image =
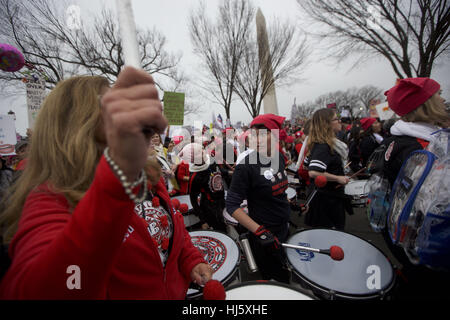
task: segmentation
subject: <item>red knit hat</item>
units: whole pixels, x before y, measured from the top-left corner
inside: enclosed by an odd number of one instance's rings
[[[294,138],[291,136],[287,136],[285,140],[285,142],[290,144],[294,143]]]
[[[259,124],[264,125],[267,129],[272,130],[280,130],[282,125],[286,118],[272,114],[263,114],[265,115],[260,115],[254,118],[250,125],[250,127],[252,127]]]
[[[404,116],[422,105],[437,92],[439,91],[440,87],[439,83],[429,78],[409,78],[400,80],[396,85],[385,93],[390,107],[397,115]]]
[[[368,130],[376,120],[375,118],[364,118],[360,120],[361,126],[362,127],[364,131]]]

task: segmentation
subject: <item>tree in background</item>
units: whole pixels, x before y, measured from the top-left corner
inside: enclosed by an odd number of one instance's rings
[[[384,97],[382,93],[383,90],[374,86],[368,85],[360,88],[353,87],[344,91],[342,90],[322,94],[313,101],[308,101],[299,105],[294,104],[291,111],[291,119],[298,118],[309,118],[317,109],[324,108],[329,104],[336,103],[337,110],[341,113],[344,109],[348,110],[352,118],[360,116],[367,113],[369,110],[370,104],[372,100],[382,100],[383,102]]]
[[[46,79],[46,84],[49,89],[53,88],[57,82],[75,75],[103,75],[113,84],[124,64],[124,60],[117,20],[111,9],[103,8],[102,12],[90,18],[90,23],[81,20],[78,26],[68,24],[65,10],[70,6],[64,1],[40,0],[17,1],[11,0],[0,0],[0,40],[15,46],[22,52],[27,62],[33,67],[37,68]],[[155,29],[138,30],[138,42],[142,68],[152,74],[159,89],[169,91],[176,89],[185,90],[186,77],[177,67],[182,56],[172,54],[166,51],[166,38]],[[3,88],[16,88],[24,76],[23,71],[14,73],[0,73],[0,83]],[[196,110],[193,106],[185,108],[187,114]]]
[[[295,26],[291,22],[287,21],[283,22],[276,21],[267,28],[268,40],[268,46],[256,36],[256,32],[252,31],[250,40],[245,44],[245,48],[242,61],[239,65],[235,91],[242,101],[253,118],[259,115],[264,98],[272,86],[278,85],[278,87],[287,86],[300,80],[300,75],[306,64],[308,55],[305,37],[301,39]]]
[[[275,22],[268,27],[269,47],[263,47],[262,43],[257,40],[255,17],[256,10],[251,1],[245,0],[227,0],[220,3],[218,17],[213,21],[206,16],[205,4],[199,4],[198,8],[190,14],[190,33],[194,51],[201,60],[205,71],[201,86],[212,96],[214,101],[220,104],[225,110],[227,118],[230,119],[230,112],[234,94],[238,95],[253,118],[259,115],[263,100],[269,89],[273,85],[288,85],[300,79],[301,67],[305,66],[307,53],[305,39],[300,37],[294,24],[287,22]],[[267,69],[269,65],[273,68],[273,74],[259,72]],[[262,53],[258,51],[262,47]]]
[[[235,89],[237,72],[243,56],[245,47],[249,39],[251,27],[255,14],[255,9],[249,1],[243,0],[233,0],[229,1],[223,1],[219,7],[219,12],[214,22],[206,16],[206,3],[200,3],[197,8],[190,13],[189,22],[189,27],[192,44],[194,48],[194,52],[202,61],[204,69],[204,74],[200,86],[204,88],[212,97],[214,102],[218,103],[224,108],[227,119],[230,119],[230,111]]]
[[[433,67],[438,60],[449,56],[450,46],[449,36],[450,32],[450,3],[446,0],[297,0],[299,7],[306,13],[305,19],[309,18],[311,23],[307,22],[316,37],[327,43],[329,55],[341,61],[348,57],[358,55],[360,64],[374,57],[381,56],[388,60],[394,71],[399,78],[409,77],[430,77]]]

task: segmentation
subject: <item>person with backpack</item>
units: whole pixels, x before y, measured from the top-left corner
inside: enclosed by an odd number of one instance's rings
[[[426,148],[434,138],[432,134],[441,128],[445,127],[449,120],[449,116],[445,108],[445,99],[440,96],[441,92],[439,83],[429,78],[410,78],[400,80],[395,86],[385,93],[390,107],[401,119],[394,124],[390,130],[392,136],[382,142],[385,148],[384,157],[383,177],[386,177],[392,187],[403,164],[412,152]],[[420,265],[412,264],[402,248],[393,244],[386,227],[382,233],[386,243],[398,261],[402,264],[401,275],[397,292],[397,298],[426,298],[449,296],[448,289],[450,285],[450,274],[446,272],[439,272]]]

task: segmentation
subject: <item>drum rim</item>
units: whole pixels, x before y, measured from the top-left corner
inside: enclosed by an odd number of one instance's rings
[[[225,290],[227,289],[228,285],[232,282],[237,278],[239,274],[240,262],[240,255],[239,257],[239,261],[235,268],[233,272],[231,272],[229,276],[227,276],[224,280],[220,281],[225,288]],[[198,291],[190,294],[186,293],[186,297],[190,299],[196,299],[202,296],[203,294],[203,292],[196,289],[193,289]],[[189,287],[188,290],[190,289]]]
[[[314,230],[333,231],[341,232],[349,234],[365,242],[374,247],[385,257],[392,269],[392,280],[386,287],[381,289],[377,291],[379,293],[367,294],[353,294],[345,293],[338,291],[331,290],[316,283],[306,278],[296,270],[289,260],[286,252],[286,260],[292,272],[313,287],[319,290],[324,293],[332,295],[330,292],[333,292],[333,296],[351,299],[367,299],[376,298],[381,296],[385,293],[389,292],[394,286],[396,281],[396,275],[394,267],[387,255],[375,245],[357,235],[350,232],[346,232],[338,230],[323,228],[312,228],[299,231],[294,234],[287,239],[287,244],[297,233]]]
[[[312,299],[313,300],[318,300],[318,298],[314,296],[310,293],[307,290],[307,289],[295,287],[288,284],[276,281],[270,280],[254,280],[250,281],[247,281],[238,283],[225,288],[225,292],[244,286],[246,286],[251,285],[249,286],[258,285],[271,285],[280,286],[295,291],[304,295]]]

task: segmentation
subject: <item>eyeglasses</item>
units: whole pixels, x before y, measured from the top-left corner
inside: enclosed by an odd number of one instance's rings
[[[338,118],[334,118],[336,119],[332,119],[331,122],[338,121],[340,122],[342,120]]]

